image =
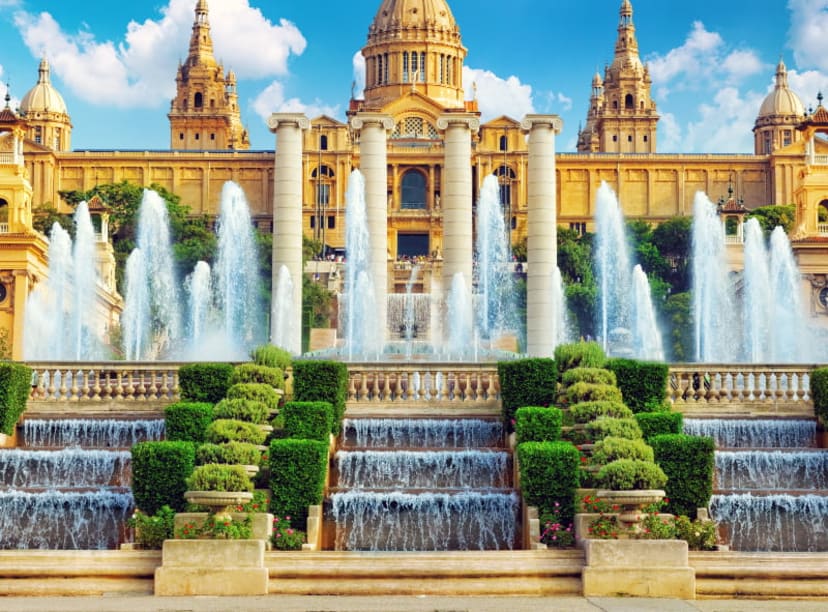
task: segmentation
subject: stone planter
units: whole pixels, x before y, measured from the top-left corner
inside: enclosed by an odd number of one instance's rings
[[[250,502],[253,498],[253,494],[249,492],[233,491],[234,492],[214,491],[186,491],[184,495],[186,501],[193,504],[207,507],[218,516],[227,516],[238,506]]]
[[[642,508],[661,501],[666,495],[663,490],[630,490],[626,491],[610,490],[598,490],[595,495],[600,499],[610,504],[619,506],[618,520],[623,526],[635,531],[639,529],[639,524],[645,515]]]

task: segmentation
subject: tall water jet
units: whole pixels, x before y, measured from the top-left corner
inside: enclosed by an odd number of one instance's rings
[[[552,305],[553,311],[551,315],[553,319],[553,332],[554,346],[568,343],[573,341],[572,327],[569,320],[568,311],[566,300],[565,288],[560,269],[556,266],[553,271],[553,288]]]
[[[654,361],[663,361],[664,354],[661,334],[659,330],[653,306],[649,282],[647,277],[640,265],[636,265],[633,271],[633,314],[631,327],[634,353],[636,358]]]
[[[478,330],[481,336],[487,339],[515,324],[514,283],[513,276],[510,269],[511,249],[500,197],[500,189],[497,177],[492,174],[484,179],[477,208],[477,232],[475,250],[475,261],[477,272],[477,296],[476,305]]]
[[[192,272],[185,280],[185,288],[188,295],[188,303],[187,334],[193,347],[197,346],[208,328],[212,298],[211,274],[210,265],[203,261],[199,261]]]
[[[599,291],[599,315],[598,330],[605,352],[609,349],[610,334],[616,330],[629,329],[630,263],[629,251],[622,212],[616,195],[606,182],[602,182],[597,194],[595,221],[596,227],[596,246],[595,265]]]
[[[288,267],[283,265],[278,269],[276,284],[271,312],[272,322],[271,327],[272,331],[271,344],[284,348],[289,344],[289,327],[294,321],[292,298],[294,286]]]
[[[70,356],[77,361],[100,358],[95,329],[95,314],[94,305],[96,290],[95,232],[91,219],[87,203],[83,201],[78,206],[74,214],[75,236],[73,248],[73,283],[74,294],[71,332],[73,341],[73,350]]]
[[[242,354],[258,340],[257,332],[261,327],[261,306],[259,296],[259,266],[257,246],[248,203],[242,189],[235,182],[226,182],[222,190],[220,215],[217,226],[218,240],[218,251],[214,269],[215,285],[219,300],[219,308],[224,334],[229,346]]]
[[[777,363],[806,362],[824,360],[824,356],[815,351],[812,340],[815,336],[808,331],[806,322],[808,316],[802,303],[801,286],[801,276],[794,257],[788,237],[782,227],[777,226],[770,235],[770,276],[771,292],[774,298],[771,308],[772,328],[774,333],[770,334],[771,351],[770,362]]]
[[[125,275],[126,296],[124,310],[121,318],[124,354],[127,360],[143,359],[150,342],[150,304],[149,289],[146,279],[146,265],[143,253],[140,248],[136,248],[127,259]]]
[[[364,177],[357,169],[350,174],[346,199],[346,252],[347,260],[345,286],[345,341],[348,360],[360,357],[377,356],[380,350],[378,339],[385,330],[376,330],[377,313],[373,280],[370,271],[370,236],[367,223]]]
[[[730,290],[726,258],[724,230],[714,205],[703,192],[697,192],[694,202],[694,216],[692,230],[693,254],[692,272],[693,286],[693,313],[695,324],[695,360],[700,362],[721,363],[735,360],[738,343],[735,335],[734,306]]]
[[[136,261],[127,266],[132,275],[127,283],[126,298],[127,306],[122,317],[122,326],[136,330],[137,335],[125,336],[125,343],[129,341],[133,346],[125,345],[125,351],[129,359],[146,359],[168,354],[181,338],[180,305],[174,271],[174,264],[169,225],[169,218],[165,201],[157,192],[145,189],[139,211],[137,239],[137,247],[141,252],[143,263],[140,267]],[[137,299],[131,300],[130,292],[137,292],[147,298],[144,307],[133,309],[128,308],[130,303],[142,303]],[[150,338],[146,343],[139,341],[141,337]]]
[[[420,270],[420,266],[414,265],[411,270],[409,278],[406,285],[403,322],[404,336],[406,343],[406,357],[410,359],[412,355],[412,341],[416,334],[415,306],[412,291]]]
[[[465,278],[462,273],[457,272],[453,277],[450,290],[448,294],[446,307],[447,311],[448,331],[447,343],[445,351],[449,359],[461,360],[468,357],[473,338],[473,322],[468,318],[469,306],[469,294]]]
[[[744,264],[742,302],[743,338],[742,349],[744,354],[739,357],[750,363],[759,363],[769,359],[769,338],[774,335],[771,308],[773,300],[767,250],[763,230],[756,219],[749,219],[745,225]]]

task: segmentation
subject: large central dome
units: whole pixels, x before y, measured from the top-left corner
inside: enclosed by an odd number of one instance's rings
[[[404,29],[411,29],[454,30],[457,26],[453,15],[445,0],[384,0],[378,11],[371,27],[371,34],[379,34]]]

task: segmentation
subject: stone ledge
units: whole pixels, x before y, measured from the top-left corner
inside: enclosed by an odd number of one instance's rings
[[[692,568],[668,568],[649,566],[642,566],[637,568],[585,567],[582,573],[583,597],[609,597],[624,596],[662,598],[672,598],[691,600],[696,598],[695,573]]]
[[[687,542],[680,540],[622,540],[586,540],[584,547],[586,555],[586,566],[593,568],[598,567],[621,568],[638,568],[644,563],[651,567],[682,568],[689,568]]]
[[[190,567],[159,567],[155,573],[155,588],[154,592],[156,596],[192,596],[196,595],[221,596],[245,596],[264,595],[268,594],[268,570],[264,568],[218,568],[214,569]]]
[[[260,540],[166,540],[163,547],[162,558],[162,564],[164,568],[213,568],[217,569],[232,568],[264,568],[264,542]]]

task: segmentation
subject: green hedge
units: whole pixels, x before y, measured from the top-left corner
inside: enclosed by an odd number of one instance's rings
[[[515,414],[515,431],[517,444],[528,442],[546,442],[559,441],[561,437],[561,430],[563,414],[560,409],[553,407],[520,407]]]
[[[683,414],[679,412],[643,412],[634,415],[642,431],[643,436],[645,440],[657,435],[668,434],[681,434],[683,431]]]
[[[243,465],[206,464],[196,467],[186,481],[188,490],[199,491],[240,492],[253,492],[253,484]]]
[[[136,443],[131,449],[132,489],[136,507],[145,514],[154,514],[165,505],[179,512],[184,510],[186,503],[183,496],[187,488],[186,481],[193,471],[195,462],[195,447],[193,443],[182,441],[153,441]]]
[[[599,488],[614,490],[659,490],[664,488],[668,481],[668,477],[659,465],[650,461],[631,459],[617,459],[600,468],[596,478],[596,482]]]
[[[621,390],[615,386],[604,384],[598,384],[583,382],[576,382],[570,386],[561,394],[561,398],[564,403],[570,405],[586,402],[604,402],[604,401],[621,403],[623,400]]]
[[[4,362],[0,364],[0,433],[13,436],[17,422],[26,409],[27,401],[31,392],[32,378],[32,369],[19,363]]]
[[[595,384],[604,384],[614,386],[617,384],[615,373],[604,368],[583,367],[579,367],[564,371],[561,378],[564,388],[568,387],[578,382],[583,382]]]
[[[306,360],[294,362],[293,371],[293,401],[310,402],[322,401],[330,403],[334,410],[334,418],[331,431],[336,435],[340,434],[342,420],[345,412],[348,386],[348,368],[343,362]]]
[[[290,439],[280,439],[271,441],[269,452],[271,475],[270,485],[271,491],[270,511],[279,517],[290,516],[293,525],[302,525],[307,517],[308,506],[322,503],[324,492],[328,460],[328,443],[314,440]]]
[[[271,411],[266,404],[260,401],[245,399],[227,399],[227,398],[218,402],[214,408],[214,417],[217,419],[234,419],[256,424],[266,424]]]
[[[609,436],[595,443],[592,453],[591,460],[593,464],[600,465],[607,464],[618,459],[631,459],[654,462],[654,450],[642,440],[632,440],[632,439]]]
[[[206,434],[206,441],[215,444],[220,444],[235,441],[253,443],[251,444],[260,445],[264,443],[267,437],[267,433],[254,424],[234,419],[217,419],[208,426]]]
[[[284,430],[288,438],[306,439],[327,442],[332,431],[333,407],[329,402],[287,402],[280,413],[284,416]]]
[[[568,409],[573,419],[574,423],[584,424],[592,421],[600,417],[625,418],[631,418],[634,416],[632,412],[626,405],[619,401],[589,401],[575,404]]]
[[[560,374],[576,368],[603,368],[607,358],[601,345],[596,342],[579,342],[559,345],[555,349],[554,355]]]
[[[540,515],[554,511],[555,501],[560,504],[559,512],[563,523],[570,523],[574,517],[575,495],[579,483],[578,472],[580,461],[580,451],[568,442],[527,442],[517,446],[517,455],[519,464],[520,484],[523,497],[527,504],[538,507]]]
[[[589,440],[596,442],[609,436],[619,437],[631,439],[642,439],[642,433],[637,421],[633,418],[624,418],[600,417],[583,425]]]
[[[226,399],[244,399],[258,401],[264,403],[267,407],[269,411],[274,412],[278,410],[280,400],[280,396],[271,385],[259,383],[240,383],[232,385],[228,390]]]
[[[810,380],[810,389],[816,415],[819,418],[823,425],[828,426],[828,368],[818,368],[811,373]]]
[[[284,374],[281,369],[252,363],[239,364],[234,368],[230,380],[230,384],[233,385],[247,383],[266,384],[272,386],[273,388],[283,390],[285,385],[284,378]]]
[[[198,446],[196,450],[196,464],[201,465],[213,463],[218,464],[259,465],[261,461],[262,451],[254,444],[242,442],[228,442],[221,444],[206,443]]]
[[[668,364],[657,362],[648,362],[617,358],[606,361],[605,367],[615,373],[618,387],[621,389],[625,403],[636,413],[658,410],[665,398],[669,369]]]
[[[290,368],[292,363],[292,356],[290,352],[280,347],[268,344],[255,347],[250,353],[250,357],[256,364],[280,369],[284,372]]]
[[[233,370],[233,365],[228,363],[196,363],[182,366],[178,370],[180,396],[182,401],[195,402],[203,402],[214,404],[225,397],[230,386],[230,380]]]
[[[200,402],[180,402],[166,406],[164,411],[165,417],[165,439],[172,441],[186,441],[198,443],[206,441],[206,431],[214,417],[213,404]]]
[[[512,423],[518,408],[528,406],[547,406],[554,405],[557,394],[557,370],[555,361],[548,358],[531,358],[518,360],[498,362],[497,367],[500,384],[502,411],[504,422],[510,430],[514,427]]]
[[[669,479],[666,490],[669,501],[667,511],[677,515],[685,515],[695,518],[697,509],[708,507],[712,493],[714,466],[714,440],[709,437],[701,437],[679,434],[656,435],[648,440],[654,451],[656,461],[667,475]]]

